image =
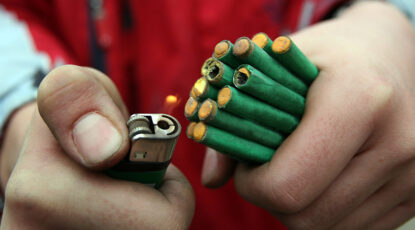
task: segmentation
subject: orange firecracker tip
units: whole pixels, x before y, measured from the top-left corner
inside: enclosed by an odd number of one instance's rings
[[[216,100],[218,91],[214,86],[210,85],[208,81],[205,77],[200,77],[195,83],[192,89],[191,93],[191,97],[193,97],[200,101],[202,101],[206,99],[207,98],[211,98]]]
[[[191,139],[193,139],[193,132],[195,125],[196,127],[197,122],[191,122],[188,126],[186,132],[187,137]]]
[[[245,57],[249,56],[253,49],[253,47],[251,43],[252,41],[249,40],[249,38],[243,37],[237,40],[234,46],[233,53],[235,56],[240,57]]]
[[[290,49],[291,45],[291,41],[288,37],[284,36],[279,36],[281,37],[276,38],[273,43],[272,48],[273,51],[279,54],[285,53],[286,52]]]
[[[190,97],[196,98],[196,95],[194,86],[193,86],[190,91]]]
[[[215,46],[214,51],[214,56],[217,58],[223,57],[228,51],[230,48],[229,44],[225,41],[222,41],[220,42]]]
[[[252,41],[258,46],[263,49],[263,48],[267,46],[269,42],[267,35],[261,32],[262,33],[259,33],[253,36]]]
[[[223,88],[219,91],[218,96],[218,103],[221,107],[222,106],[226,105],[231,98],[231,93],[232,95],[231,89],[227,87],[226,87],[224,88]]]
[[[196,97],[197,98],[201,96],[206,92],[208,86],[208,80],[207,82],[206,78],[202,77],[197,80],[193,87],[194,91],[194,93]]]
[[[207,130],[207,126],[202,122],[200,122],[196,124],[193,129],[193,136],[194,140],[199,141],[203,140],[203,139],[205,135]]]
[[[202,104],[199,110],[198,115],[200,120],[208,120],[211,118],[209,117],[214,117],[217,111],[217,107],[216,103],[212,100],[210,99],[206,99]]]
[[[191,97],[190,96],[185,106],[185,115],[187,116],[191,116],[197,111],[199,103],[198,101]]]

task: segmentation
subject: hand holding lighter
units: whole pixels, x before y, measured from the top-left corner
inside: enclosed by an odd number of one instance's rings
[[[160,186],[167,168],[169,164],[181,130],[180,123],[172,116],[165,114],[132,114],[127,122],[131,144],[130,152],[125,158],[112,168],[106,171],[108,175],[114,178],[138,182],[150,185],[156,188]]]

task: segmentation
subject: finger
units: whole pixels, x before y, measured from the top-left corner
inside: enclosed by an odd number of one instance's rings
[[[202,184],[209,188],[217,188],[222,186],[232,177],[236,163],[234,160],[222,154],[217,152],[214,149],[208,148],[207,149],[204,160],[202,171]]]
[[[372,195],[368,199],[349,215],[341,220],[333,229],[355,229],[367,229],[371,225],[378,222],[385,215],[413,195],[415,189],[415,185],[412,181],[414,173],[415,173],[414,162],[406,162],[408,163],[399,167],[407,169],[398,175],[394,175],[394,179],[382,187]]]
[[[394,159],[387,161],[383,160],[391,154],[387,151],[369,151],[358,155],[351,161],[346,169],[342,173],[317,199],[304,209],[296,213],[283,215],[278,215],[281,221],[291,228],[299,228],[307,226],[307,228],[332,229],[332,226],[340,222],[343,223],[345,218],[351,213],[353,213],[363,205],[380,189],[393,178],[395,178],[401,171],[395,171],[397,165],[402,168],[403,164],[398,165],[398,161]],[[368,216],[370,213],[366,213],[360,217]],[[352,221],[355,225],[358,221],[354,219]],[[358,226],[350,229],[362,229]],[[383,209],[373,210],[376,213]],[[343,224],[340,226],[348,226]]]
[[[180,171],[171,165],[167,170],[165,180],[160,191],[139,183],[113,179],[101,173],[91,171],[72,161],[67,155],[63,154],[59,144],[38,114],[36,114],[32,123],[26,143],[12,176],[10,185],[8,184],[6,193],[8,205],[15,203],[20,208],[30,207],[31,212],[26,222],[48,218],[42,223],[48,226],[70,226],[75,229],[135,229],[139,228],[150,229],[185,229],[189,227],[194,208],[194,198],[191,186]],[[51,229],[62,229],[58,227]]]
[[[409,200],[411,201],[401,203],[400,205],[393,209],[383,216],[375,223],[371,225],[367,228],[365,229],[372,230],[383,230],[395,229],[397,228],[407,221],[414,217],[415,213],[413,210],[415,210],[415,200]]]
[[[273,208],[277,211],[292,213],[300,210],[307,206],[319,196],[342,171],[354,155],[359,152],[373,130],[375,119],[381,109],[388,102],[390,94],[388,86],[369,76],[361,80],[356,76],[345,76],[338,72],[336,68],[324,67],[310,89],[307,99],[306,111],[298,127],[285,141],[279,148],[271,162],[260,167],[254,168],[244,166],[238,167],[236,171],[235,182],[237,189],[242,196],[254,203],[269,208]],[[349,67],[345,66],[341,69],[347,73]],[[324,61],[321,65],[325,65]]]
[[[18,157],[28,128],[33,115],[34,109],[36,106],[35,102],[30,102],[17,110],[11,115],[3,131],[2,138],[0,158],[0,167],[1,189],[2,192],[6,186],[9,177],[15,165],[16,161]]]
[[[37,101],[40,113],[66,153],[70,155],[73,159],[90,168],[99,169],[109,167],[119,161],[126,153],[129,145],[128,138],[128,132],[125,124],[126,118],[126,110],[113,84],[103,74],[84,67],[74,66],[64,66],[56,69],[49,73],[42,82],[39,88]]]
[[[185,225],[189,226],[191,221],[193,217],[195,206],[195,196],[192,187],[190,183],[181,171],[174,165],[171,163],[167,169],[165,177],[162,185],[159,189],[160,191],[171,204],[175,206],[180,206],[178,207],[173,207],[173,209],[182,211],[182,215],[186,215],[186,219],[189,221]]]

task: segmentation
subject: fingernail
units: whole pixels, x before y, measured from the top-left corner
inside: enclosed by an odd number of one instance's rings
[[[109,120],[97,113],[89,113],[80,118],[75,124],[73,131],[73,139],[81,159],[85,165],[96,165],[105,161],[120,149],[122,142],[122,136]]]
[[[207,149],[204,160],[202,170],[202,182],[204,185],[209,184],[214,177],[215,177],[215,173],[217,166],[217,155],[213,149],[207,148]]]

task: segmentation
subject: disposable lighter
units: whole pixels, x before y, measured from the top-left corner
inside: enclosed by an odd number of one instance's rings
[[[161,184],[166,170],[169,164],[181,130],[180,123],[172,116],[165,114],[132,114],[127,123],[131,145],[130,151],[125,158],[112,168],[106,171],[108,175],[114,178],[138,182],[158,188]]]

